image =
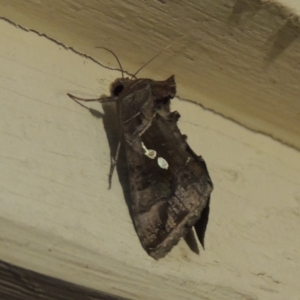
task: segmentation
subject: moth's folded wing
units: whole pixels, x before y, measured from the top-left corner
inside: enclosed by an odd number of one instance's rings
[[[204,238],[205,238],[205,234],[209,218],[210,206],[210,199],[208,199],[207,203],[203,210],[202,211],[200,218],[194,225],[195,230],[199,240],[203,248],[204,249],[205,249]]]
[[[142,135],[135,138],[134,146],[126,143],[125,144],[129,169],[132,200],[132,208],[135,226],[141,242],[146,251],[152,256],[157,259],[166,255],[179,240],[199,219],[203,210],[206,206],[212,189],[209,176],[204,162],[197,157],[194,153],[189,151],[189,147],[174,121],[170,122],[164,118],[157,114],[147,129]],[[142,143],[147,150],[154,150],[156,154],[155,158],[149,158],[146,154],[144,148],[137,146]],[[167,163],[168,168],[162,168],[158,163],[159,156]]]

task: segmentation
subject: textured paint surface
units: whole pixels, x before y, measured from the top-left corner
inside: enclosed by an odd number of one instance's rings
[[[285,0],[281,2],[288,7],[281,6],[280,1],[234,0],[203,0],[191,0],[187,2],[166,1],[163,5],[160,1],[146,1],[132,0],[122,1],[76,0],[54,1],[46,0],[38,1],[0,0],[1,15],[26,28],[32,29],[82,53],[87,54],[113,68],[117,67],[114,58],[95,47],[106,46],[116,52],[123,63],[126,70],[133,72],[161,49],[181,36],[188,35],[172,45],[164,54],[145,69],[140,76],[159,79],[167,78],[171,74],[176,74],[179,97],[197,102],[252,129],[265,133],[296,147],[300,148],[300,120],[298,114],[300,107],[299,101],[300,87],[300,68],[295,67],[300,60],[299,15],[300,1]]]
[[[64,279],[132,299],[248,299],[280,300],[298,298],[300,293],[299,283],[300,273],[300,158],[298,152],[258,133],[254,133],[196,105],[174,99],[173,109],[181,112],[180,127],[181,131],[188,134],[188,142],[195,151],[202,154],[210,167],[210,174],[216,186],[213,196],[212,211],[206,242],[206,250],[197,255],[192,253],[183,240],[164,260],[156,262],[142,252],[139,241],[134,230],[117,175],[113,179],[113,189],[107,191],[107,178],[110,152],[102,121],[91,117],[90,113],[75,104],[66,96],[67,92],[86,97],[108,93],[108,84],[121,74],[102,67],[93,62],[33,33],[26,32],[4,22],[0,22],[1,43],[6,46],[0,47],[1,70],[0,97],[0,171],[0,255],[2,259]],[[111,128],[116,124],[109,119]],[[93,108],[101,109],[96,103]]]

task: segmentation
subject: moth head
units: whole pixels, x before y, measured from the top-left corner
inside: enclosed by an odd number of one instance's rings
[[[110,92],[112,96],[119,96],[123,90],[125,86],[131,79],[129,78],[118,78],[111,84],[110,88]]]

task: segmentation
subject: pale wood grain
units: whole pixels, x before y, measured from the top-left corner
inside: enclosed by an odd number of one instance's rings
[[[0,259],[39,272],[111,294],[133,299],[295,299],[299,296],[300,258],[300,188],[300,157],[298,152],[258,133],[254,133],[199,106],[184,101],[174,100],[173,107],[181,113],[180,130],[188,135],[189,142],[196,153],[203,155],[208,165],[215,187],[212,196],[211,215],[206,238],[206,251],[201,251],[200,256],[193,253],[182,240],[165,259],[156,262],[144,252],[133,228],[117,174],[113,177],[113,188],[107,191],[110,151],[102,120],[96,119],[66,96],[68,92],[81,96],[92,97],[108,92],[109,83],[121,73],[105,68],[34,33],[27,32],[1,21],[0,26],[1,45],[0,120]],[[95,103],[93,108],[102,108]]]
[[[42,0],[38,1],[0,0],[1,15],[15,23],[49,37],[107,64],[111,67],[117,66],[113,57],[95,47],[104,46],[116,51],[126,70],[133,72],[163,48],[173,42],[172,46],[140,73],[140,76],[165,78],[174,73],[178,82],[178,94],[183,98],[198,102],[252,129],[268,134],[295,147],[300,148],[300,121],[299,117],[300,71],[298,64],[300,57],[299,20],[300,2],[293,0],[270,1],[246,0],[192,0],[187,2],[177,1],[149,1],[129,0],[125,1],[111,0],[68,0],[62,1]]]

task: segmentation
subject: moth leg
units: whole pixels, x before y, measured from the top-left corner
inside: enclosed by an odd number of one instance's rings
[[[81,103],[74,98],[71,97],[72,99],[73,100],[78,104],[83,107],[89,110],[90,110],[90,108]]]
[[[114,157],[112,156],[111,155],[111,160],[109,176],[108,179],[109,183],[109,187],[108,189],[112,188],[111,187],[111,183],[114,170],[117,164],[118,159],[120,151],[121,146],[121,142],[119,141],[117,148],[117,149],[116,153]]]
[[[100,119],[103,118],[103,113],[102,113],[99,111],[92,108],[90,108],[86,106],[75,99],[73,97],[72,100],[73,100],[79,105],[88,110],[89,110],[90,113],[95,117]]]
[[[81,98],[68,93],[67,95],[72,99],[78,103],[79,104],[78,100],[79,101],[88,102],[94,102],[107,103],[111,103],[116,101],[116,99],[111,97],[102,98],[90,99]]]
[[[88,107],[78,101],[89,102],[99,102],[103,104],[104,103],[109,103],[107,104],[115,103],[116,99],[111,97],[94,99],[86,99],[78,97],[68,93],[67,95],[78,104],[86,109],[90,111],[91,114],[97,118],[103,118],[103,113],[102,113],[99,111],[89,107]]]

